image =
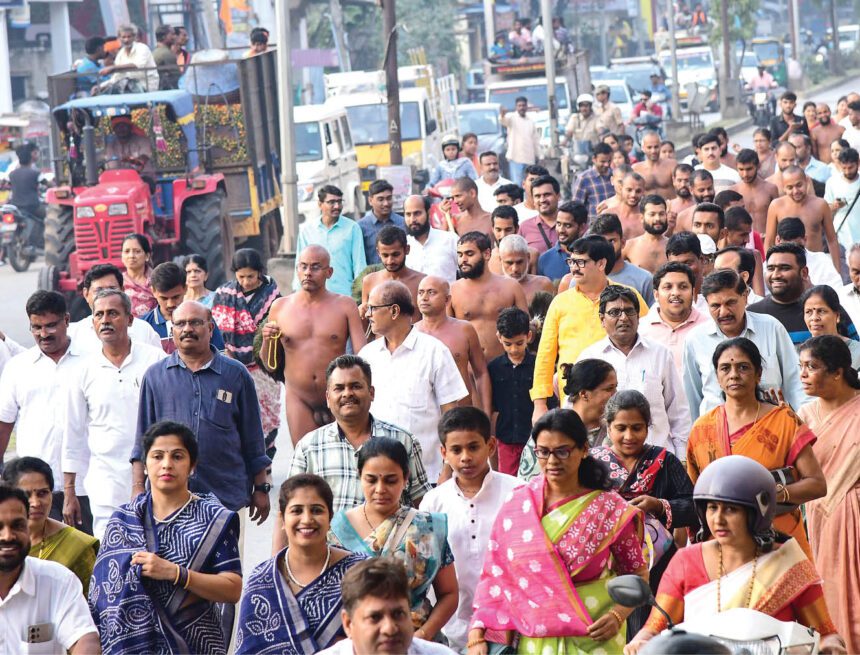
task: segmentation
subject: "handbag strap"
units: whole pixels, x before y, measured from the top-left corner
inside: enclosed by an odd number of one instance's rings
[[[845,215],[840,223],[838,228],[836,230],[837,235],[849,217],[857,201],[860,196],[860,187],[858,187],[858,190],[854,197],[854,198]]]
[[[407,514],[401,524],[396,531],[391,532],[383,547],[382,552],[390,553],[398,546],[405,536],[408,529],[418,512],[415,508],[410,508]]]
[[[551,249],[553,246],[545,231],[544,226],[539,215],[536,220],[540,233],[548,249]]]

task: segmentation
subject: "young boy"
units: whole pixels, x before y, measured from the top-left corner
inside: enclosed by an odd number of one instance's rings
[[[522,483],[517,478],[492,471],[489,460],[496,447],[496,440],[491,435],[490,418],[476,407],[457,407],[446,412],[440,421],[438,429],[443,459],[453,469],[453,477],[428,492],[420,502],[421,511],[444,513],[448,515],[448,541],[455,558],[454,564],[459,588],[458,609],[443,629],[451,648],[459,652],[465,649],[472,612],[473,598],[483,565],[483,561],[493,524],[499,509],[510,491]]]
[[[533,336],[528,314],[519,308],[511,307],[500,311],[497,321],[497,337],[505,352],[488,363],[492,389],[494,434],[498,441],[498,471],[516,476],[522,451],[530,436],[533,405],[529,393],[532,383],[536,357],[526,349]]]

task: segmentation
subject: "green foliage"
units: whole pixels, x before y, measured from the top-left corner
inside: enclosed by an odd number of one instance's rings
[[[729,36],[733,44],[741,40],[748,41],[754,37],[756,32],[756,13],[760,4],[760,0],[727,0],[728,8]],[[723,32],[720,17],[720,0],[710,3],[710,9],[708,17],[713,26],[709,37],[711,45],[717,46],[723,42]]]

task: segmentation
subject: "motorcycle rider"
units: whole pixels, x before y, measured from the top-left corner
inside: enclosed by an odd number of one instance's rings
[[[593,111],[594,97],[590,94],[580,94],[577,99],[578,113],[571,114],[565,129],[565,134],[572,144],[588,142],[589,146],[589,153],[600,141],[600,133],[602,126],[600,117]]]
[[[26,143],[16,149],[19,165],[9,175],[9,180],[11,191],[9,202],[20,210],[43,219],[45,218],[45,210],[40,197],[40,183],[41,172],[37,165],[39,153],[38,149],[34,144]]]
[[[757,74],[751,77],[749,81],[746,83],[745,88],[751,92],[751,94],[747,103],[751,116],[755,117],[755,110],[754,95],[758,92],[763,92],[767,94],[769,108],[771,115],[775,113],[776,101],[771,89],[777,88],[777,84],[775,80],[762,63],[757,66]]]
[[[846,654],[845,643],[837,632],[824,602],[820,579],[814,567],[796,541],[773,531],[772,522],[777,510],[777,496],[781,492],[770,471],[753,459],[738,455],[730,455],[713,461],[705,467],[695,485],[693,499],[701,525],[696,544],[679,551],[671,560],[662,578],[656,599],[676,624],[692,616],[700,617],[738,607],[748,607],[783,621],[796,621],[819,632],[821,636],[819,653]],[[625,655],[633,655],[668,625],[665,617],[654,608],[645,626],[624,649]],[[727,375],[744,376],[750,374],[739,366]]]
[[[474,181],[479,177],[471,160],[465,156],[461,156],[461,146],[459,138],[453,134],[449,134],[443,137],[442,148],[443,160],[439,162],[431,172],[427,188],[434,186],[444,179],[451,179],[455,180],[462,177],[468,177]]]

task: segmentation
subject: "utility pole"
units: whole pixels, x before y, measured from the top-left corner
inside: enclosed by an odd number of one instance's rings
[[[385,71],[387,96],[389,149],[390,155],[390,166],[402,165],[401,130],[398,69],[397,56],[397,32],[395,0],[381,0],[383,12],[383,28],[384,34],[387,38],[383,67]]]
[[[492,47],[495,39],[495,0],[483,0],[484,16],[484,24],[486,36],[485,53],[488,58],[490,56]]]
[[[830,57],[831,74],[838,75],[842,73],[841,54],[838,44],[838,20],[836,10],[836,5],[835,0],[829,0],[829,11],[832,28],[834,46],[831,50]]]
[[[554,48],[554,33],[552,25],[552,0],[541,0],[541,9],[544,32],[544,48],[549,116],[550,136],[550,158],[555,158],[559,156],[558,119],[558,109],[556,97],[556,82]],[[571,108],[571,111],[576,111],[576,108]]]
[[[675,13],[674,0],[668,0],[668,16],[670,44],[671,75],[674,82],[671,100],[671,107],[673,120],[681,121],[680,100],[680,87],[678,75],[677,52],[675,21]]]
[[[340,0],[329,0],[329,9],[331,18],[333,38],[338,55],[342,72],[351,72],[351,64],[349,51],[345,41],[345,34],[343,24],[343,14]]]
[[[0,9],[0,113],[11,113],[13,110],[13,105],[11,81],[9,62],[8,34],[7,29],[7,9]]]
[[[298,233],[298,214],[297,176],[295,166],[295,152],[293,114],[293,95],[291,49],[291,28],[289,3],[276,1],[278,84],[278,98],[280,134],[281,176],[284,225],[283,249],[289,253],[295,252]]]
[[[724,117],[729,115],[729,100],[730,96],[728,87],[731,79],[731,42],[728,12],[728,0],[720,0],[720,21],[722,33],[722,65],[720,69],[719,94],[720,111]]]
[[[798,37],[796,29],[796,12],[797,8],[794,0],[787,0],[789,34],[792,54],[792,58],[799,60],[799,50]],[[833,42],[838,46],[838,40]],[[835,35],[834,38],[838,38]]]

